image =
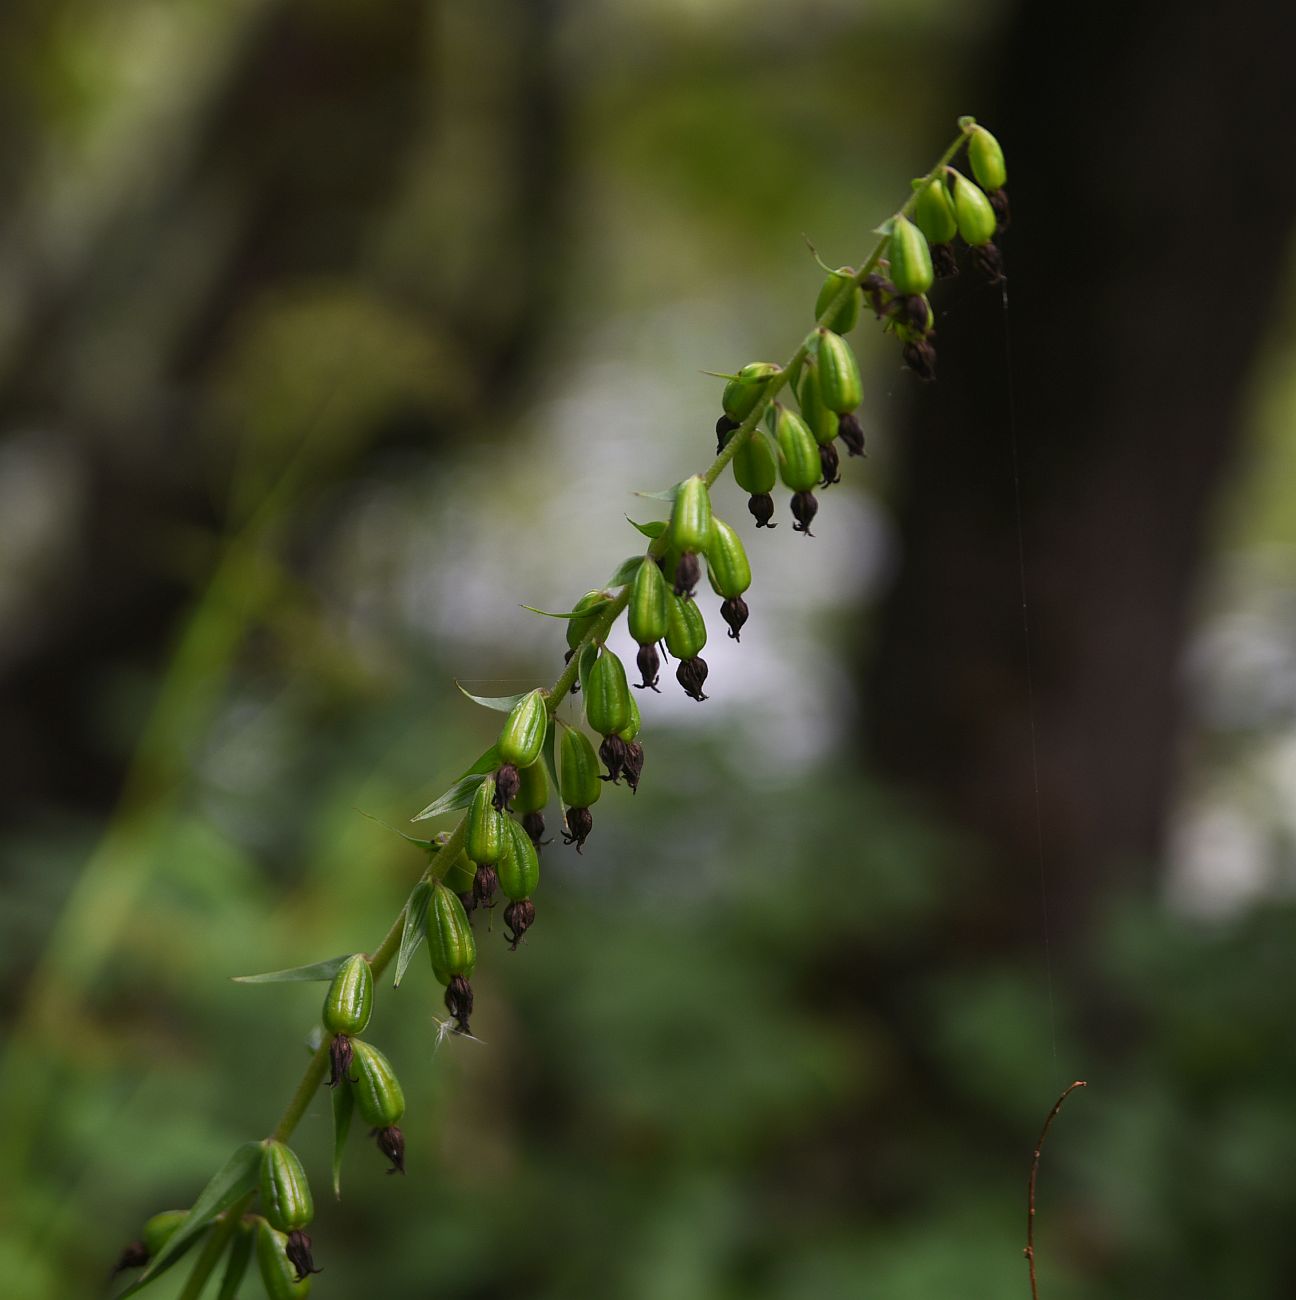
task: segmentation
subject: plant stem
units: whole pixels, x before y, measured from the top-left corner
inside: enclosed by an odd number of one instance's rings
[[[739,450],[750,439],[771,403],[808,352],[816,335],[813,329],[785,366],[768,380],[761,397],[701,477],[710,489]],[[602,641],[629,602],[632,584],[627,583],[598,615],[547,693],[547,708],[552,717],[577,681],[580,657],[587,646]],[[305,1113],[327,1067],[330,1039],[326,1037],[314,1054],[292,1098],[271,1136],[285,1142]],[[878,266],[889,238],[882,235],[854,278],[843,278],[841,288],[828,303],[816,324],[816,330],[830,319],[847,294]],[[467,816],[461,818],[424,872],[423,879],[440,879],[453,863],[463,845]],[[399,950],[405,915],[403,907],[369,961],[375,978],[381,975]],[[923,185],[937,177],[962,147],[971,126],[970,120],[923,179]],[[665,532],[647,547],[649,560],[666,552],[669,537]],[[910,215],[916,202],[917,188],[894,215]]]
[[[1036,1187],[1042,1147],[1054,1120],[1066,1100],[1074,1090],[1088,1086],[1086,1081],[1077,1080],[1068,1086],[1058,1098],[1045,1121],[1035,1147],[1028,1183],[1028,1216],[1027,1243],[1023,1252],[1028,1264],[1032,1300],[1039,1300],[1034,1243],[1034,1227],[1036,1211]]]

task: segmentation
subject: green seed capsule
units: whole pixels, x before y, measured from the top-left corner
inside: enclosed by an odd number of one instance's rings
[[[726,599],[740,596],[751,586],[751,570],[741,539],[732,527],[717,517],[713,519],[711,539],[707,554],[709,572],[715,589],[719,595]]]
[[[722,396],[722,407],[726,416],[740,424],[758,403],[766,388],[766,381],[780,370],[779,364],[768,362],[753,362],[743,367],[738,373],[738,378],[727,383]]]
[[[665,579],[657,563],[650,558],[642,563],[636,573],[627,612],[630,634],[639,645],[652,645],[665,636],[667,618],[667,588]]]
[[[543,811],[548,802],[549,794],[547,769],[545,761],[541,760],[519,770],[520,784],[518,793],[514,799],[514,809],[519,815]]]
[[[602,736],[612,735],[621,730],[629,721],[631,698],[624,668],[616,655],[604,648],[590,670],[584,690],[585,714],[590,726]],[[647,565],[656,568],[650,560]]]
[[[834,310],[832,318],[824,323],[826,327],[840,334],[850,333],[858,321],[862,303],[862,291],[857,283],[852,290]],[[815,303],[815,320],[823,316],[833,298],[840,292],[844,278],[854,278],[854,268],[843,266],[835,273],[829,274],[820,290]]]
[[[260,1170],[259,1188],[263,1211],[268,1221],[275,1227],[285,1232],[306,1227],[313,1217],[313,1202],[305,1172],[297,1155],[282,1142],[271,1140],[264,1144]]]
[[[826,445],[834,441],[838,431],[838,418],[836,413],[828,408],[823,399],[820,382],[818,360],[812,358],[807,361],[797,393],[802,418],[818,445]]]
[[[265,1291],[270,1300],[302,1300],[310,1293],[310,1275],[296,1281],[296,1267],[288,1257],[288,1237],[273,1227],[264,1219],[259,1219],[257,1225],[256,1250],[259,1270]]]
[[[895,218],[887,247],[891,280],[899,294],[905,296],[926,293],[933,283],[934,275],[930,252],[926,238],[921,230],[901,214]]]
[[[1007,176],[1004,156],[999,142],[987,129],[978,125],[972,129],[968,145],[968,155],[973,174],[980,186],[985,190],[998,190],[1006,184]]]
[[[521,825],[515,821],[509,821],[509,846],[498,867],[500,889],[510,900],[518,901],[531,897],[538,885],[540,868],[539,859],[535,846]]]
[[[511,710],[501,732],[498,745],[502,761],[513,765],[520,769],[534,763],[540,756],[548,724],[548,712],[544,690],[538,688],[525,695]]]
[[[372,971],[368,962],[363,954],[355,954],[348,959],[335,975],[324,1000],[323,1011],[323,1024],[330,1033],[351,1036],[363,1032],[371,1016],[373,993]]]
[[[837,415],[849,414],[858,407],[862,399],[862,388],[857,362],[850,346],[840,335],[821,329],[817,357],[818,387],[824,406]],[[834,420],[834,436],[836,432],[836,421]]]
[[[465,850],[470,860],[477,865],[492,865],[498,861],[503,850],[504,828],[504,815],[494,807],[495,785],[494,777],[485,777],[474,794],[468,810],[465,833]]]
[[[957,220],[947,188],[941,178],[937,177],[926,183],[917,195],[915,203],[915,222],[930,244],[944,244],[950,242],[958,232]]]
[[[667,650],[679,660],[689,660],[697,657],[706,644],[707,634],[704,618],[696,602],[682,600],[672,595],[669,604],[669,623],[666,639]]]
[[[669,528],[671,543],[682,553],[700,553],[704,551],[709,533],[711,518],[711,505],[707,486],[700,476],[695,475],[681,483],[673,506]]]
[[[953,193],[955,210],[960,234],[969,246],[977,247],[990,243],[996,230],[997,220],[992,206],[983,191],[956,171],[949,169],[953,174]]]
[[[821,474],[821,462],[817,444],[807,425],[797,414],[780,406],[777,419],[777,440],[779,452],[779,469],[784,483],[794,492],[809,492],[818,484]]]
[[[189,1210],[167,1210],[154,1215],[144,1224],[141,1235],[150,1259],[155,1257],[170,1238],[189,1216]]]
[[[735,480],[741,488],[753,495],[769,494],[777,480],[777,467],[774,451],[766,434],[758,428],[736,453],[732,463]]]
[[[432,967],[439,982],[446,985],[453,976],[470,977],[475,967],[477,953],[475,939],[466,913],[458,895],[441,882],[436,882],[430,901],[427,918],[427,941]],[[506,842],[509,834],[505,828],[503,838]],[[502,861],[504,849],[502,844],[500,857],[497,861]]]
[[[564,727],[559,748],[559,789],[562,800],[571,807],[588,808],[599,799],[602,788],[598,759],[590,742],[584,733],[573,727]],[[672,597],[673,603],[679,603],[677,598]]]
[[[468,859],[466,853],[461,849],[442,877],[448,887],[458,894],[472,891],[475,875],[475,869]]]
[[[568,619],[566,637],[569,648],[575,650],[580,644],[596,620],[601,609],[609,600],[605,591],[588,591],[573,607],[576,613]]]
[[[353,1041],[353,1065],[355,1081],[352,1085],[357,1108],[365,1122],[374,1128],[385,1128],[398,1124],[405,1111],[405,1103],[402,1089],[388,1060],[380,1051],[367,1042],[358,1039]]]
[[[629,743],[635,740],[641,728],[641,717],[638,705],[632,693],[630,700],[630,717],[626,725],[617,734],[621,740]]]

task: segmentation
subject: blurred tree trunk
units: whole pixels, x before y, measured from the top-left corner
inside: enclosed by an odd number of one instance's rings
[[[1055,6],[1023,4],[1002,43],[1001,102],[981,110],[1005,143],[1016,223],[1004,239],[1012,307],[1004,317],[999,293],[970,273],[937,288],[939,381],[914,396],[899,478],[902,564],[883,610],[867,683],[868,745],[880,770],[980,837],[992,853],[966,924],[989,945],[1038,933],[1039,861],[1031,769],[1031,705],[1024,643],[1012,442],[1019,444],[1021,528],[1029,609],[1042,833],[1055,938],[1076,933],[1105,889],[1118,880],[1149,883],[1162,850],[1182,708],[1179,663],[1216,498],[1237,449],[1250,364],[1273,307],[1296,205],[1296,172],[1285,159],[1296,125],[1296,96],[1280,95],[1296,36],[1292,9],[1252,0],[1221,10],[1168,9],[1155,0],[1068,7],[1063,44]]]

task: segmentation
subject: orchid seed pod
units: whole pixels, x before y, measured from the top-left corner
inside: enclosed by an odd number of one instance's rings
[[[313,1201],[305,1172],[297,1155],[285,1143],[268,1139],[263,1145],[259,1179],[259,1189],[263,1212],[273,1226],[285,1232],[306,1227],[313,1219]]]
[[[700,702],[708,697],[701,690],[709,671],[705,662],[699,656],[708,638],[703,616],[695,602],[686,602],[672,597],[669,610],[669,625],[666,640],[667,648],[679,661],[676,673],[677,680],[690,697]]]
[[[474,793],[467,815],[465,827],[465,850],[469,859],[478,866],[493,865],[498,861],[503,849],[505,815],[494,806],[495,780],[490,777],[485,777]]]
[[[823,405],[837,416],[853,412],[862,401],[862,386],[857,362],[852,349],[846,340],[831,331],[821,330],[817,358],[817,385]],[[835,437],[837,420],[833,420],[833,433]]]
[[[637,570],[632,588],[627,612],[630,634],[640,647],[637,663],[642,679],[638,687],[657,690],[659,662],[655,644],[665,636],[667,621],[667,607],[668,589],[660,568],[652,559],[646,559]]]
[[[598,760],[587,737],[576,728],[566,727],[563,731],[559,747],[559,791],[561,799],[568,805],[565,821],[564,843],[575,844],[579,853],[592,827],[590,807],[601,796],[602,784],[599,778]]]
[[[833,441],[836,436],[838,418],[836,413],[828,408],[823,399],[819,381],[819,365],[816,358],[807,361],[802,373],[800,384],[796,392],[802,418],[817,443],[822,446]]]
[[[758,527],[776,527],[770,522],[773,512],[773,502],[770,494],[777,481],[777,464],[774,451],[764,430],[756,429],[735,454],[732,463],[734,477],[739,486],[749,493],[748,507]]]
[[[915,199],[914,216],[915,223],[931,245],[944,245],[950,243],[958,232],[957,218],[946,186],[938,175],[925,182],[918,191]]]
[[[548,724],[548,710],[544,689],[538,688],[523,696],[511,710],[500,733],[498,748],[502,761],[519,769],[531,766],[540,756]]]
[[[371,967],[364,954],[354,954],[342,965],[334,976],[324,1000],[322,1016],[324,1026],[331,1034],[351,1036],[364,1032],[371,1016],[373,997],[373,984]]]
[[[887,248],[890,278],[898,296],[925,294],[933,283],[934,273],[928,242],[922,230],[903,215],[899,215],[894,218]]]
[[[620,731],[629,722],[631,702],[625,671],[619,657],[604,647],[590,670],[585,689],[585,715],[591,727],[600,734],[606,736]]]
[[[678,553],[675,569],[674,591],[677,595],[691,597],[700,576],[697,555],[705,550],[711,519],[711,504],[707,485],[700,476],[695,475],[680,484],[673,506],[667,534],[671,545]]]
[[[521,815],[521,824],[538,849],[545,832],[544,810],[549,800],[549,782],[546,762],[542,759],[520,771],[519,791],[514,801],[515,810]]]
[[[582,642],[597,618],[600,611],[609,599],[605,590],[589,591],[573,607],[575,612],[567,621],[566,637],[569,650],[574,652]]]
[[[539,883],[539,857],[532,842],[519,823],[510,822],[510,845],[500,865],[501,888],[510,902],[504,913],[505,924],[512,933],[508,936],[511,948],[515,951],[519,941],[534,922],[535,910],[531,897]]]
[[[717,594],[726,599],[741,596],[751,586],[751,568],[741,540],[735,529],[718,517],[714,517],[712,525],[712,531],[707,553],[708,569],[712,585]]]
[[[366,1041],[357,1038],[354,1043],[356,1080],[352,1086],[356,1105],[363,1120],[372,1127],[381,1128],[397,1125],[405,1113],[405,1102],[403,1091],[390,1063],[383,1053]]]
[[[795,522],[793,529],[811,537],[809,525],[818,510],[812,489],[818,484],[821,473],[821,462],[818,448],[807,426],[796,414],[780,406],[777,418],[777,435],[780,473],[784,482],[794,493],[791,506]]]
[[[468,859],[464,851],[460,850],[442,876],[448,887],[458,894],[463,894],[471,891],[474,879],[475,869]]]
[[[435,975],[439,982],[446,986],[454,976],[470,977],[474,970],[477,956],[475,938],[464,907],[457,895],[439,880],[434,885],[427,915],[427,941],[431,964]]]
[[[186,1220],[189,1214],[189,1210],[167,1210],[154,1215],[144,1224],[142,1231],[142,1240],[148,1259],[155,1257],[174,1233]]]
[[[299,1273],[289,1254],[289,1239],[287,1235],[275,1229],[264,1219],[258,1219],[256,1231],[256,1254],[262,1283],[269,1300],[302,1300],[310,1293],[310,1277]]]
[[[851,291],[833,311],[832,318],[824,322],[826,327],[840,334],[847,334],[853,329],[858,321],[862,305],[862,292],[856,283]],[[827,276],[817,296],[814,313],[816,320],[823,316],[829,305],[840,292],[844,278],[854,280],[855,272],[851,266],[844,266]]]
[[[978,184],[986,191],[1001,189],[1007,183],[1007,172],[1002,148],[993,134],[982,126],[976,125],[971,130],[968,142],[968,156],[973,174]]]
[[[953,198],[959,233],[968,245],[975,248],[988,244],[993,238],[997,225],[997,219],[992,205],[983,191],[951,167],[953,188]]]
[[[737,427],[746,419],[764,394],[768,379],[779,372],[781,368],[776,362],[754,362],[746,365],[738,372],[738,377],[727,383],[722,395],[722,406],[724,414]]]

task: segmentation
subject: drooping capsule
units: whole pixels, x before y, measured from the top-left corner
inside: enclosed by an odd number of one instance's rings
[[[826,327],[839,334],[848,334],[858,322],[862,304],[862,293],[858,284],[854,284],[850,292],[844,295],[833,310],[832,318],[823,322]],[[854,281],[855,272],[853,267],[844,266],[827,276],[816,299],[814,315],[817,320],[823,316],[829,305],[842,291],[843,283],[847,280]]]
[[[545,690],[538,688],[523,696],[512,708],[501,731],[497,746],[501,759],[501,767],[497,773],[494,803],[497,810],[508,810],[517,792],[519,770],[532,764],[539,758],[547,729],[549,716]]]
[[[372,970],[364,954],[353,954],[335,974],[325,997],[322,1015],[324,1026],[332,1034],[353,1035],[362,1033],[369,1021],[372,1009],[373,993]]]
[[[987,195],[976,185],[950,167],[953,186],[953,198],[960,234],[973,250],[973,258],[978,268],[994,282],[1002,278],[1002,262],[993,240],[998,224],[998,218],[993,205]]]
[[[823,405],[831,412],[838,416],[852,412],[858,407],[862,399],[862,386],[857,362],[852,349],[847,341],[831,331],[821,330],[817,352],[817,385]]]
[[[920,188],[915,198],[914,215],[915,223],[926,237],[934,272],[937,277],[944,278],[958,274],[957,262],[951,242],[958,232],[957,220],[949,193],[943,180],[938,176],[930,179]]]
[[[732,463],[735,480],[749,495],[748,507],[758,527],[777,527],[770,521],[773,514],[773,501],[770,494],[777,480],[777,461],[768,437],[763,430],[756,429],[736,453]]]
[[[656,691],[660,663],[656,645],[665,635],[667,619],[667,586],[659,566],[651,559],[647,559],[636,571],[627,611],[630,634],[640,646],[636,661],[642,679],[638,686]]]
[[[310,1274],[301,1275],[289,1254],[289,1239],[287,1235],[274,1228],[263,1218],[258,1218],[256,1230],[256,1254],[262,1283],[269,1300],[304,1300],[310,1293]]]
[[[727,383],[722,396],[723,413],[738,426],[751,413],[766,390],[769,378],[778,373],[781,367],[774,362],[754,362],[746,365],[739,371],[737,377]]]
[[[477,952],[475,940],[465,907],[459,897],[442,882],[435,882],[429,904],[427,918],[427,941],[430,959],[435,977],[446,988],[445,1005],[455,1021],[458,1032],[468,1033],[473,1001],[473,995],[469,979],[475,967]],[[497,881],[496,869],[492,869],[492,883]],[[505,830],[502,838],[507,841],[509,833]]]
[[[402,1089],[394,1070],[385,1055],[370,1043],[356,1038],[354,1042],[354,1059],[356,1076],[352,1086],[356,1106],[363,1120],[376,1131],[374,1135],[380,1150],[392,1163],[392,1172],[404,1173],[404,1137],[398,1125],[405,1111],[405,1101]]]
[[[709,668],[699,654],[707,642],[707,633],[704,617],[695,602],[686,602],[672,597],[669,608],[669,623],[666,641],[667,648],[679,661],[676,673],[677,679],[689,697],[700,702],[706,699],[703,689]]]
[[[714,590],[723,598],[721,613],[729,628],[729,637],[739,641],[741,628],[747,620],[749,612],[743,596],[751,584],[751,570],[742,542],[736,531],[717,516],[713,520],[711,540],[708,551],[708,570]]]
[[[585,696],[585,714],[590,726],[603,737],[598,754],[607,769],[606,779],[618,783],[624,761],[624,743],[618,734],[630,720],[632,703],[624,668],[616,655],[605,648],[589,673]]]
[[[819,365],[817,357],[808,359],[803,369],[800,383],[796,391],[802,419],[810,430],[817,444],[822,446],[832,442],[837,433],[837,414],[826,405],[823,398],[819,381]]]
[[[568,805],[565,821],[564,843],[575,844],[579,853],[592,828],[591,805],[598,800],[602,789],[598,768],[598,761],[592,746],[584,733],[573,727],[564,727],[559,746],[559,793],[564,803]]]
[[[987,191],[1000,189],[1006,184],[1007,176],[1003,151],[995,136],[983,126],[977,125],[971,129],[968,140],[968,155],[973,175],[980,186]]]
[[[519,791],[514,801],[515,809],[521,816],[521,824],[538,849],[545,831],[544,811],[549,799],[549,787],[547,765],[542,759],[526,768],[520,770]]]
[[[708,487],[700,475],[694,475],[680,484],[673,505],[668,531],[669,543],[679,553],[674,570],[674,590],[677,595],[691,597],[700,576],[697,556],[705,550],[711,519],[711,506]]]
[[[926,293],[933,283],[934,273],[927,239],[920,228],[900,214],[893,219],[891,232],[887,246],[890,278],[898,295],[903,296]]]
[[[821,474],[821,464],[817,444],[804,422],[794,413],[780,406],[777,415],[776,434],[779,451],[779,469],[784,482],[793,492],[791,507],[795,522],[793,529],[811,536],[809,526],[818,508],[812,490],[818,482]]]
[[[470,860],[479,867],[492,865],[497,862],[502,851],[505,815],[494,806],[495,780],[486,776],[475,791],[468,810],[465,827],[465,850]]]
[[[259,1191],[262,1210],[267,1221],[275,1228],[287,1234],[283,1249],[287,1260],[293,1265],[297,1282],[318,1270],[314,1264],[311,1251],[311,1239],[303,1230],[313,1219],[313,1201],[305,1172],[298,1157],[285,1143],[271,1139],[264,1142],[259,1177]]]
[[[189,1210],[167,1210],[151,1216],[144,1225],[142,1231],[142,1238],[148,1258],[155,1257],[177,1229],[185,1222],[189,1215]]]
[[[517,822],[509,822],[510,843],[501,862],[499,871],[501,888],[510,901],[504,913],[510,947],[514,950],[535,919],[535,909],[532,896],[538,886],[540,869],[538,854],[530,838]]]
[[[570,651],[574,651],[584,639],[600,613],[610,599],[604,590],[588,591],[575,605],[573,615],[567,619],[566,639]]]

